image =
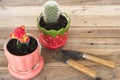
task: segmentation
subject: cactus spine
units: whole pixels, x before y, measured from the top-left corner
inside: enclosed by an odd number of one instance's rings
[[[57,21],[60,15],[59,4],[58,6],[57,2],[53,1],[49,1],[45,3],[44,7],[43,18],[46,23],[57,23]]]

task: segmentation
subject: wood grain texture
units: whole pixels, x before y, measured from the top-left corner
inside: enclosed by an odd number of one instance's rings
[[[86,52],[93,54],[97,54],[95,53],[103,55],[112,54],[112,52],[120,52],[120,38],[119,33],[120,33],[119,29],[116,29],[112,31],[111,29],[109,32],[109,28],[105,30],[101,31],[98,30],[100,29],[94,29],[98,31],[94,32],[96,31],[91,31],[91,33],[89,33],[89,29],[76,28],[73,33],[73,29],[71,27],[69,33],[69,38],[66,45],[65,44],[64,49],[69,49],[81,51]],[[10,33],[14,30],[10,28],[11,29],[8,29],[2,28],[0,32],[1,36],[0,34],[0,50],[2,50],[4,45],[4,44],[8,38]],[[38,37],[39,39],[39,32],[37,28],[33,29],[35,28],[27,28],[27,32],[30,33],[31,33]],[[86,31],[81,31],[84,30]]]
[[[120,0],[55,0],[58,1],[61,5],[61,10],[65,12],[70,16],[71,20],[71,22],[69,32],[69,37],[67,42],[63,49],[80,51],[89,54],[108,60],[112,60],[113,61],[117,64],[115,68],[111,69],[97,63],[86,60],[81,60],[76,62],[80,63],[79,62],[92,69],[97,71],[97,75],[103,79],[101,80],[120,80],[120,60],[119,62],[120,54],[120,4]],[[8,63],[6,58],[4,54],[3,48],[4,44],[8,38],[10,33],[11,33],[16,26],[25,25],[28,33],[32,33],[33,34],[39,38],[39,31],[37,28],[37,24],[36,20],[38,16],[39,16],[43,9],[42,5],[48,0],[19,0],[21,1],[15,0],[0,0],[0,80],[19,80],[10,75],[8,71],[7,66]],[[55,52],[52,50],[45,49],[42,45],[42,56],[44,57],[45,63],[43,71],[35,78],[31,80],[93,80],[93,79],[86,75],[70,67],[66,64],[59,62],[55,60],[54,59],[52,55]]]
[[[114,26],[120,28],[117,26],[120,26],[119,22],[120,20],[120,16],[93,16],[95,15],[91,16],[87,15],[89,16],[81,16],[73,15],[75,16],[71,16],[71,23],[70,25],[74,27],[82,27],[87,26],[91,27],[94,26],[98,26],[98,27],[100,26],[104,28],[107,27],[105,26],[112,28],[110,27],[114,28]],[[11,27],[13,27],[18,26],[22,24],[27,26],[28,27],[32,27],[37,26],[37,21],[36,23],[37,19],[37,16],[9,16],[3,17],[5,16],[1,17],[0,18],[1,22],[0,23],[0,27],[8,27],[6,28]]]
[[[119,15],[120,9],[120,5],[76,5],[74,6],[60,6],[60,10],[63,12],[66,12],[70,15]],[[3,6],[5,7],[1,6],[0,7],[0,11],[1,9],[0,14],[2,16],[39,16],[39,15],[43,10],[43,6]],[[27,13],[29,12],[27,11],[32,11],[32,14],[31,12]]]
[[[70,25],[74,27],[78,27],[91,26],[100,26],[105,27],[105,26],[109,27],[120,26],[119,22],[120,20],[120,14],[119,16],[120,10],[120,6],[118,5],[106,5],[108,6],[104,5],[100,6],[101,5],[88,5],[84,6],[80,5],[82,6],[73,6],[75,7],[67,6],[61,6],[62,11],[67,12],[71,19],[71,23]],[[0,27],[14,27],[22,24],[30,27],[36,26],[37,22],[36,21],[37,17],[39,16],[42,11],[42,7],[38,6],[15,6],[17,7],[11,6],[12,7],[7,6],[5,7],[0,7]],[[27,12],[29,11],[33,11],[31,13]]]
[[[86,80],[90,80],[88,79],[92,80],[92,78],[88,77],[90,76],[85,75],[79,71],[76,71],[78,70],[71,68],[73,67],[69,67],[67,64],[60,62],[59,62],[55,60],[54,59],[51,54],[55,51],[53,51],[45,49],[43,49],[42,52],[42,56],[44,57],[45,63],[44,70],[43,68],[42,72],[35,78],[31,80],[62,80],[60,79],[65,80],[69,80],[73,79],[80,80],[78,79]],[[84,60],[78,61],[79,64],[79,62],[81,63],[88,67],[97,71],[97,75],[103,79],[104,80],[111,80],[118,79],[120,78],[119,73],[120,75],[120,63],[118,59],[120,55],[120,54],[115,54],[117,55],[111,54],[110,55],[104,56],[98,56],[104,59],[108,59],[109,61],[109,59],[115,61],[117,64],[116,68],[112,69],[106,67],[102,65],[92,62],[88,61],[89,60]],[[4,65],[7,64],[8,63],[4,63],[4,64],[3,66],[0,62],[0,79],[7,80],[17,80],[17,79],[10,75],[10,74],[7,69],[7,65]],[[4,52],[0,52],[0,55],[1,53],[0,58],[2,59],[1,62],[4,62],[8,60],[4,59],[3,55],[2,57],[3,54],[1,54]],[[69,73],[69,75],[67,75],[65,74]],[[66,75],[66,77],[64,76]]]
[[[96,75],[96,71],[89,68],[80,63],[77,63],[76,61],[69,59],[68,60],[67,64],[77,70],[84,73],[85,74],[93,78],[94,78],[98,77]]]
[[[97,63],[102,64],[110,68],[115,68],[116,67],[116,63],[113,61],[106,60],[101,58],[90,55],[86,54],[85,57],[85,59],[93,61]]]
[[[105,38],[103,37],[107,38],[111,38],[114,37],[115,38],[119,38],[120,37],[119,33],[120,35],[120,28],[119,27],[117,28],[101,28],[101,26],[97,27],[88,27],[82,28],[80,27],[76,28],[78,27],[72,28],[74,27],[70,26],[69,33],[69,37],[72,38],[80,38],[78,37],[85,38],[100,38],[98,37]],[[10,36],[9,35],[13,30],[15,28],[7,28],[3,27],[5,28],[0,28],[0,35],[1,33],[0,37],[2,38],[6,38]],[[30,33],[34,34],[35,36],[39,37],[39,31],[37,27],[38,26],[34,26],[34,28],[30,28],[27,26],[26,25],[27,32]]]
[[[58,4],[65,5],[86,5],[87,4],[92,5],[96,4],[103,5],[111,5],[112,4],[113,5],[120,4],[120,1],[118,0],[57,0],[56,1],[60,3]],[[47,1],[49,0],[19,0],[21,1],[15,0],[0,0],[0,5],[3,6],[7,6],[5,5],[9,6],[7,5],[12,6],[22,6],[26,5],[30,6],[31,5],[35,6],[38,5],[42,5]]]

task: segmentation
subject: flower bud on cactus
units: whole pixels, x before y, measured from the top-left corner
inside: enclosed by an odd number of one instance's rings
[[[57,21],[60,15],[59,6],[57,3],[58,2],[53,1],[49,1],[45,3],[44,8],[43,17],[45,22],[48,23],[57,23]]]

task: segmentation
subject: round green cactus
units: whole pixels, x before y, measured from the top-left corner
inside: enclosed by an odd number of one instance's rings
[[[57,23],[57,21],[60,15],[60,12],[58,3],[54,1],[49,1],[45,3],[44,7],[43,18],[46,23]]]

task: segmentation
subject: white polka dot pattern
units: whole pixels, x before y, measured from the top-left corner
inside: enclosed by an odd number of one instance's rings
[[[41,32],[41,36],[43,36],[43,38],[46,42],[48,44],[51,46],[58,46],[66,42],[67,36],[67,32],[65,32],[64,35],[57,35],[56,37],[52,37],[47,35],[47,36],[42,33]]]

